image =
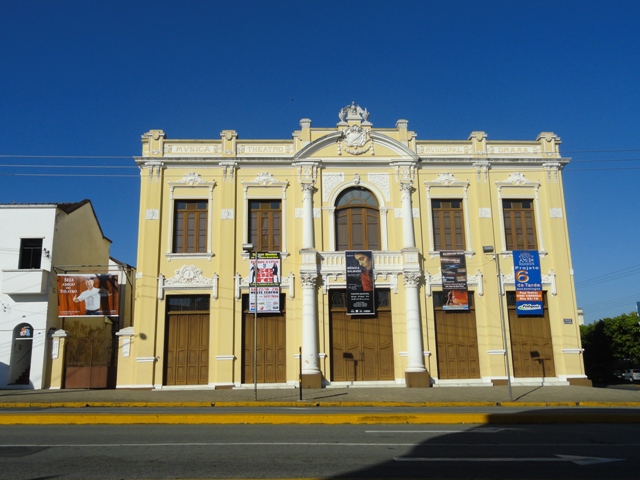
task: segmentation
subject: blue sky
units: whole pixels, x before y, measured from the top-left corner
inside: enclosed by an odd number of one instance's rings
[[[466,139],[471,131],[484,130],[490,139],[534,140],[541,131],[553,131],[562,138],[561,153],[573,160],[564,171],[565,196],[579,306],[585,310],[587,322],[633,311],[640,296],[639,224],[637,187],[640,176],[640,79],[640,1],[404,1],[335,2],[331,1],[65,1],[1,2],[0,7],[0,203],[61,202],[91,199],[106,236],[113,240],[112,256],[135,266],[140,179],[132,157],[141,153],[140,135],[153,128],[164,129],[169,138],[218,138],[222,129],[236,129],[241,138],[289,138],[302,117],[311,118],[314,126],[335,126],[338,110],[353,101],[369,110],[375,127],[392,127],[403,117],[420,139]]]

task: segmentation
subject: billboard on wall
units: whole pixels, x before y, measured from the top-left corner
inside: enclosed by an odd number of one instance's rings
[[[345,251],[346,277],[346,298],[347,314],[366,315],[375,315],[374,281],[373,272],[373,251]]]
[[[538,251],[534,250],[513,250],[514,270],[514,274],[516,294],[516,311],[518,315],[543,315],[543,303],[542,286],[539,255]]]
[[[261,313],[280,313],[280,272],[281,266],[279,253],[256,252],[251,254],[249,269],[250,294],[249,295],[249,312],[256,312],[256,300],[257,302],[257,311]]]
[[[467,278],[466,259],[464,251],[440,251],[441,272],[444,301],[442,306],[443,310],[469,310]]]
[[[58,306],[58,317],[110,316],[119,316],[118,307],[119,303],[118,296],[118,276],[111,274],[78,274],[68,275],[57,276]]]

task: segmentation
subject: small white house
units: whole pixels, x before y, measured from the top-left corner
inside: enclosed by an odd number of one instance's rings
[[[0,333],[0,389],[29,389],[58,388],[63,387],[64,363],[64,340],[66,336],[62,319],[58,317],[57,274],[63,270],[80,271],[88,266],[92,268],[109,265],[110,240],[104,236],[90,201],[86,199],[75,203],[29,204],[0,204]]]

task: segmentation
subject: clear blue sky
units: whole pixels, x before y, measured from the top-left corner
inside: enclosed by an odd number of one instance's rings
[[[0,203],[63,202],[91,199],[106,236],[113,240],[112,256],[135,266],[136,255],[139,178],[132,157],[141,153],[140,135],[153,128],[162,128],[170,138],[218,138],[222,129],[237,129],[241,138],[290,138],[301,117],[311,118],[315,126],[335,126],[338,110],[353,101],[369,110],[375,127],[393,127],[397,119],[404,118],[421,139],[466,139],[472,130],[486,131],[490,139],[535,139],[540,131],[553,131],[562,138],[561,153],[573,160],[564,171],[565,193],[579,306],[585,310],[587,322],[632,311],[640,297],[639,223],[637,189],[640,172],[640,1],[403,1],[336,2],[332,1],[79,1],[4,1],[0,5]]]

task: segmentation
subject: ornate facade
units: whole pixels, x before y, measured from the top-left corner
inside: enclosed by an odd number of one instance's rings
[[[310,119],[303,119],[290,140],[241,140],[235,130],[223,130],[218,140],[170,140],[162,130],[151,130],[142,136],[142,155],[135,158],[141,173],[140,222],[134,326],[120,337],[118,388],[189,386],[216,388],[266,385],[316,387],[343,385],[404,385],[409,387],[504,384],[508,378],[515,384],[564,384],[585,382],[561,173],[568,160],[559,153],[560,140],[554,133],[542,133],[533,141],[489,141],[485,132],[472,132],[465,141],[419,140],[405,120],[398,120],[394,128],[374,128],[368,111],[352,104],[340,110],[336,127],[312,128]],[[258,251],[280,252],[281,313],[250,313],[249,243]],[[346,271],[345,254],[349,250],[373,251],[376,315],[348,315],[345,308]],[[545,314],[521,318],[515,311],[512,250],[535,250],[539,253]],[[440,257],[443,249],[464,252],[469,303],[468,310],[446,311]]]

